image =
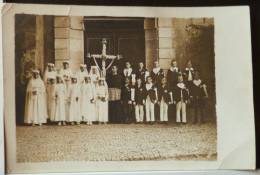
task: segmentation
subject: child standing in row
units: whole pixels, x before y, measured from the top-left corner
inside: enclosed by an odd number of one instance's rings
[[[158,101],[160,108],[160,122],[167,123],[168,121],[168,104],[171,103],[171,93],[167,85],[167,81],[165,77],[163,78],[162,78],[161,82],[161,86],[159,86],[158,91]]]
[[[154,110],[154,106],[156,102],[156,89],[152,81],[152,77],[148,76],[147,79],[147,83],[145,85],[146,94],[145,95],[145,101],[146,117],[146,121],[152,123],[155,121]]]
[[[142,83],[142,77],[140,77],[142,76],[138,77],[136,81],[135,92],[134,102],[135,106],[135,114],[136,122],[139,123],[144,121],[144,113],[145,97],[145,91],[144,87]]]
[[[57,75],[56,80],[55,90],[54,93],[55,103],[55,107],[53,106],[55,109],[53,121],[59,122],[58,123],[58,125],[66,125],[66,116],[65,109],[66,93],[66,89],[63,78],[61,75]]]
[[[178,123],[183,122],[181,123],[185,123],[187,122],[186,117],[186,105],[188,101],[189,96],[187,87],[186,86],[183,81],[183,77],[184,76],[180,75],[178,77],[178,82],[176,86],[175,85],[174,94],[174,102],[176,105],[176,122]]]
[[[69,109],[68,122],[72,122],[71,123],[73,126],[75,121],[78,125],[79,125],[81,121],[80,104],[80,86],[78,84],[77,80],[77,76],[71,76],[71,83],[68,89],[68,93]]]
[[[98,82],[98,84],[96,88],[96,103],[97,117],[99,122],[105,124],[108,122],[108,88],[104,78],[100,78]]]
[[[95,99],[96,94],[95,90],[95,86],[91,81],[91,80],[90,76],[85,76],[83,84],[81,86],[81,102],[80,100],[81,115],[83,119],[84,123],[85,121],[87,125],[92,125],[92,122],[95,121],[96,117]]]
[[[130,77],[125,77],[125,83],[123,87],[122,86],[121,97],[122,103],[123,113],[125,120],[126,124],[127,123],[131,122],[132,111],[132,107],[131,90]]]
[[[190,87],[191,95],[191,101],[194,112],[194,114],[192,122],[195,123],[203,123],[204,121],[204,117],[205,99],[209,97],[208,96],[206,85],[200,78],[199,72],[197,71],[195,71],[194,75],[194,79],[192,82],[191,89]]]

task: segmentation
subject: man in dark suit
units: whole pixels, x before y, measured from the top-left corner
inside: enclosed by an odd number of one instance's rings
[[[176,60],[174,58],[171,62],[171,66],[168,71],[167,74],[167,81],[169,89],[170,90],[174,93],[173,91],[178,81],[178,76],[181,72],[180,68],[179,68]],[[175,116],[176,112],[176,106],[172,104],[170,104],[169,107],[169,121],[175,121],[176,115]]]

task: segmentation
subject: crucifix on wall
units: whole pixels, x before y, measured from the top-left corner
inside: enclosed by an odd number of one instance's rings
[[[122,58],[122,56],[120,55],[107,55],[106,50],[107,41],[104,37],[102,40],[102,53],[100,54],[92,54],[88,53],[87,56],[87,58],[91,58],[95,60],[94,61],[96,65],[99,69],[101,73],[101,77],[105,77],[106,75],[106,71],[111,67],[115,60],[118,60]],[[97,59],[101,59],[101,69],[97,62]],[[110,65],[106,65],[106,60],[110,60],[112,61],[108,64]]]

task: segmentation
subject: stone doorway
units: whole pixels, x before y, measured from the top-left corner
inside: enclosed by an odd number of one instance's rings
[[[145,49],[144,22],[144,18],[91,18],[85,17],[84,20],[85,33],[84,34],[84,62],[89,66],[95,64],[93,60],[87,59],[87,53],[94,54],[101,54],[102,46],[101,42],[102,38],[107,38],[107,54],[117,55],[120,54],[124,58],[114,63],[114,64],[118,65],[121,70],[123,69],[125,61],[130,61],[134,68],[138,67],[137,66],[138,62],[145,62]]]

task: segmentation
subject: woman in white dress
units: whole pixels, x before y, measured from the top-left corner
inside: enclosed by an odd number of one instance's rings
[[[92,122],[96,120],[96,114],[95,97],[95,86],[91,81],[91,80],[90,76],[86,76],[85,79],[84,83],[81,86],[81,100],[80,98],[81,116],[83,117],[83,121],[87,123],[85,124],[92,125]]]
[[[55,93],[54,91],[55,101],[55,106],[54,121],[58,122],[58,125],[66,125],[66,119],[65,106],[66,94],[66,90],[65,86],[64,81],[61,75],[57,75],[56,80]]]
[[[38,70],[33,70],[33,75],[29,82],[27,86],[26,92],[25,111],[25,117],[24,122],[28,124],[37,125],[35,124],[41,125],[44,123],[46,123],[47,117],[46,97],[46,92],[44,83],[41,78]]]
[[[57,71],[56,73],[55,67],[53,63],[48,63],[46,69],[44,73],[43,80],[46,88],[47,100],[47,108],[48,118],[50,118],[51,114],[51,107],[52,109],[51,102],[53,97],[52,96],[53,92],[53,88],[51,82],[52,81],[56,79]]]
[[[77,81],[77,76],[73,76],[75,75],[71,76],[71,84],[69,85],[68,92],[69,111],[67,122],[68,121],[69,123],[70,121],[73,126],[75,121],[78,125],[79,125],[81,121],[80,102],[80,87]]]
[[[54,120],[55,116],[55,112],[56,104],[55,95],[56,81],[56,77],[54,78],[50,77],[48,81],[49,81],[48,88],[47,105],[48,117],[50,120],[51,121],[56,121]]]
[[[104,123],[105,125],[108,121],[108,88],[106,82],[104,78],[100,78],[100,79],[96,88],[96,102],[97,116],[99,123]]]

